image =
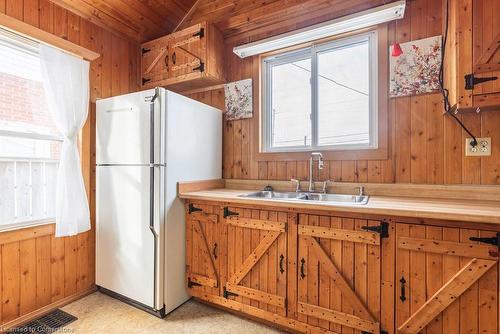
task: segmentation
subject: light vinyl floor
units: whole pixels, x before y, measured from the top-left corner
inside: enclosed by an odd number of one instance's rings
[[[115,333],[126,334],[157,334],[161,333],[198,334],[229,334],[233,333],[242,334],[260,334],[283,333],[277,330],[261,324],[235,316],[223,311],[192,300],[189,301],[162,319],[156,317],[101,293],[97,292],[61,308],[65,311],[76,316],[78,320],[61,329],[57,333],[79,334],[102,333],[111,334]]]

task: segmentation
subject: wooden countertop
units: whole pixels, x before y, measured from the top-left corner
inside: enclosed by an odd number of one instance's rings
[[[261,206],[266,206],[303,209],[322,210],[332,212],[346,212],[357,213],[428,219],[449,220],[468,222],[500,224],[500,201],[444,199],[379,196],[370,196],[367,205],[343,204],[333,204],[317,202],[301,202],[238,197],[238,195],[250,193],[257,190],[235,189],[220,188],[216,189],[180,192],[179,197],[183,199],[218,201],[222,202],[229,202],[237,204],[257,204]]]

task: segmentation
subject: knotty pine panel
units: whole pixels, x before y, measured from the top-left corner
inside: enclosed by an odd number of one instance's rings
[[[425,94],[420,96],[389,99],[389,140],[390,154],[387,160],[374,160],[326,161],[324,170],[318,175],[321,180],[333,179],[337,181],[387,183],[448,184],[500,184],[500,153],[498,149],[500,138],[500,111],[459,116],[471,129],[476,136],[491,137],[494,145],[491,157],[464,157],[464,143],[467,135],[449,116],[443,116],[442,100],[440,94]],[[223,177],[228,178],[259,179],[273,179],[284,180],[292,178],[308,179],[308,161],[256,161],[252,156],[250,143],[258,141],[253,135],[254,118],[228,122],[224,122],[223,145]],[[405,18],[389,24],[389,41],[401,42],[441,35],[444,15],[442,0],[416,0],[407,3]],[[232,45],[228,44],[226,56],[229,82],[252,77],[254,81],[259,80],[256,69],[259,65],[256,58],[240,59],[232,53]],[[223,108],[223,89],[196,94],[190,96]],[[258,36],[264,38],[274,34],[271,23],[266,33]],[[254,104],[254,112],[259,112],[259,106]],[[217,96],[215,102],[211,102],[212,96]]]
[[[0,314],[0,323],[5,323],[67,297],[79,294],[92,288],[95,282],[95,167],[95,99],[139,90],[138,77],[139,45],[115,35],[72,13],[54,4],[48,0],[0,0],[0,12],[83,46],[101,54],[101,57],[91,63],[90,70],[90,93],[91,101],[88,119],[83,129],[80,140],[81,159],[84,179],[90,204],[92,230],[73,237],[55,238],[52,231],[47,233],[47,226],[35,227],[34,231],[43,232],[42,235],[34,235],[26,239],[23,233],[13,234],[7,243],[0,242],[0,299],[2,303]],[[1,232],[0,240],[6,236],[9,232]]]

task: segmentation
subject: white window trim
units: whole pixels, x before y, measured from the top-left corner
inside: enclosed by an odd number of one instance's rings
[[[261,78],[262,92],[261,137],[262,151],[266,153],[292,152],[329,151],[368,150],[378,149],[378,86],[377,82],[378,74],[378,41],[377,30],[367,32],[343,38],[301,49],[267,57],[262,59],[262,74]],[[370,94],[369,99],[369,144],[356,144],[319,146],[317,143],[318,123],[317,125],[318,110],[317,106],[318,96],[318,74],[317,55],[328,50],[335,49],[361,42],[368,40],[369,44],[370,63],[369,64],[370,77],[369,90]],[[287,63],[293,60],[307,59],[311,57],[311,103],[312,117],[311,146],[303,146],[271,147],[272,116],[271,81],[270,68],[275,65]]]

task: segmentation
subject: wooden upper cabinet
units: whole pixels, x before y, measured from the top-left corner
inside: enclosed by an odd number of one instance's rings
[[[142,71],[142,82],[143,88],[149,88],[160,86],[181,92],[224,83],[225,77],[223,60],[224,46],[222,34],[215,27],[204,22],[143,44],[141,49],[142,59],[141,65]]]
[[[450,103],[460,110],[477,109],[500,109],[500,21],[497,16],[500,11],[500,2],[488,0],[452,0],[450,4],[449,30],[445,64],[445,83],[450,92]]]
[[[381,226],[381,222],[358,219],[300,214],[298,221],[298,296],[297,309],[299,321],[337,333],[381,333],[380,317],[381,303],[380,287],[381,283],[381,245],[382,241],[380,233],[366,230],[366,226],[376,229]]]
[[[498,333],[498,246],[489,244],[499,242],[496,233],[477,230],[405,224],[397,223],[396,230],[396,324],[399,334],[435,333],[439,334]]]
[[[223,296],[241,303],[284,316],[286,315],[287,297],[287,263],[288,259],[287,248],[287,227],[288,213],[282,212],[232,207],[226,207],[224,211],[225,221],[227,228],[227,279],[223,288]]]
[[[186,284],[189,290],[194,289],[212,295],[219,295],[220,277],[220,263],[222,244],[224,241],[221,237],[221,229],[219,221],[219,207],[211,205],[189,203],[187,207],[186,232]]]

